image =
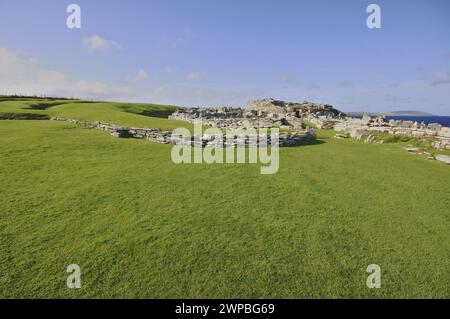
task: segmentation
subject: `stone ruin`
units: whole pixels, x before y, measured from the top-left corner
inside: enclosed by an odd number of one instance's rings
[[[246,112],[251,112],[256,115],[261,116],[271,116],[275,115],[280,116],[287,116],[299,118],[304,118],[312,115],[316,117],[335,118],[343,118],[347,115],[327,104],[314,103],[306,101],[301,103],[287,102],[271,99],[263,99],[261,100],[253,100],[249,102],[246,108]]]
[[[395,120],[386,121],[384,117],[372,118],[366,114],[360,119],[349,117],[344,113],[327,104],[312,103],[306,101],[301,103],[287,102],[271,99],[254,100],[250,101],[245,109],[237,108],[180,108],[169,117],[171,119],[187,121],[194,123],[201,122],[206,125],[223,128],[234,129],[268,128],[277,127],[281,129],[290,129],[305,134],[307,122],[320,129],[331,129],[347,133],[352,137],[360,139],[365,135],[369,134],[368,142],[376,141],[376,137],[369,132],[380,132],[395,135],[403,135],[416,138],[431,139],[433,147],[437,149],[450,149],[450,128],[435,123],[429,124]]]
[[[344,118],[345,114],[335,109],[330,105],[307,102],[299,103],[286,102],[272,99],[264,99],[250,101],[245,109],[220,107],[221,108],[180,108],[169,117],[169,119],[188,121],[192,123],[196,123],[201,122],[205,125],[222,128],[235,129],[248,129],[271,128],[277,127],[281,129],[291,129],[300,132],[307,131],[302,119],[310,117],[339,118]]]

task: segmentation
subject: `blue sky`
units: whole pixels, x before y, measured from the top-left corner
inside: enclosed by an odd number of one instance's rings
[[[151,102],[192,106],[215,106],[219,105],[242,106],[250,99],[269,97],[294,101],[310,100],[332,104],[346,111],[384,111],[408,109],[429,111],[436,114],[450,115],[450,2],[445,0],[373,1],[350,0],[282,1],[251,0],[115,1],[47,0],[37,1],[1,0],[0,5],[0,93],[12,93],[62,95],[109,100]],[[81,6],[81,29],[68,29],[66,25],[66,8],[71,2]],[[371,2],[381,6],[381,29],[368,29],[366,8]]]

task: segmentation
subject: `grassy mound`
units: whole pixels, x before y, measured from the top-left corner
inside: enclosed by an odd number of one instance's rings
[[[163,130],[172,130],[178,127],[184,127],[192,129],[192,125],[188,123],[181,121],[168,120],[167,118],[177,107],[171,106],[148,104],[116,103],[110,102],[100,102],[57,99],[47,99],[25,98],[16,97],[8,99],[5,96],[0,102],[0,113],[15,114],[21,114],[30,113],[30,109],[33,109],[33,113],[48,117],[61,117],[91,121],[103,121],[130,127],[138,127],[159,128]]]

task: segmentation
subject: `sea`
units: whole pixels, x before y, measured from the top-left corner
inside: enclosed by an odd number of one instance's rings
[[[386,116],[386,120],[388,121],[392,119],[397,120],[418,122],[419,123],[423,122],[427,124],[433,123],[437,123],[443,125],[441,126],[450,127],[450,116]]]

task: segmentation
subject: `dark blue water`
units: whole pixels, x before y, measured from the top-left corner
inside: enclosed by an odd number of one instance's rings
[[[423,122],[427,124],[433,123],[437,123],[447,127],[450,127],[450,116],[386,116],[386,120],[388,121],[392,119],[397,120],[418,122],[419,123]],[[360,118],[362,117],[357,117]]]

